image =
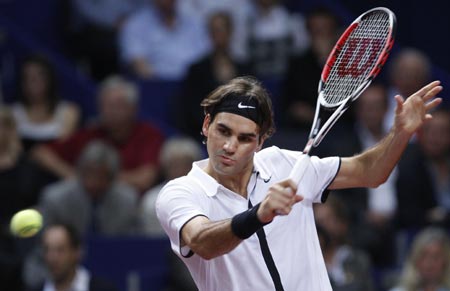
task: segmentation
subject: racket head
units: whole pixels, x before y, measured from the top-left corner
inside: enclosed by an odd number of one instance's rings
[[[377,7],[365,12],[351,23],[341,36],[330,53],[322,72],[318,90],[319,94],[318,102],[325,108],[336,108],[349,100],[353,101],[357,99],[375,77],[379,74],[389,55],[394,42],[396,29],[396,18],[394,13],[386,7]]]
[[[318,89],[318,100],[314,120],[309,137],[309,141],[304,151],[308,152],[313,147],[317,147],[324,137],[339,118],[370,84],[373,79],[379,74],[389,55],[394,43],[396,28],[396,17],[392,11],[384,7],[378,7],[367,11],[354,20],[343,33],[332,50],[323,69]]]

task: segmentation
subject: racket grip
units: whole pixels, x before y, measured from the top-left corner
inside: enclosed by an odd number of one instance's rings
[[[303,177],[310,163],[310,156],[306,154],[304,154],[298,158],[294,166],[289,175],[289,179],[291,179],[297,185],[299,184]]]

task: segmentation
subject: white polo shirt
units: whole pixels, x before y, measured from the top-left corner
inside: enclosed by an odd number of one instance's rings
[[[287,178],[296,160],[302,153],[270,147],[256,153],[254,159],[254,171],[248,186],[248,199],[226,188],[202,170],[207,165],[208,160],[196,162],[188,175],[171,181],[161,191],[156,203],[157,216],[170,239],[172,249],[186,264],[199,290],[211,291],[218,290],[275,290],[274,283],[264,260],[258,236],[254,234],[228,253],[210,260],[206,260],[191,252],[187,247],[180,248],[180,230],[192,218],[200,215],[208,217],[212,221],[227,219],[248,209],[249,198],[253,206],[262,201],[271,185]],[[264,227],[268,246],[281,279],[284,290],[321,291],[332,291],[320,247],[313,214],[312,204],[326,199],[322,194],[333,180],[339,170],[340,159],[336,157],[320,159],[312,156],[310,165],[297,191],[304,196],[304,200],[296,204],[289,215],[276,217],[272,222]]]

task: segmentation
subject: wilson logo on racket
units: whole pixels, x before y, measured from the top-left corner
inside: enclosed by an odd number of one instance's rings
[[[341,63],[338,64],[337,72],[338,76],[343,77],[347,75],[351,75],[353,77],[357,77],[363,74],[366,70],[371,68],[385,42],[385,39],[357,38],[352,38],[347,42],[348,47],[345,55]]]

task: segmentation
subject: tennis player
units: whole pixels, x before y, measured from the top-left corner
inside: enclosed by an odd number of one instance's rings
[[[344,158],[330,157],[321,159],[314,157],[302,181],[297,185],[287,178],[296,160],[303,153],[271,147],[262,149],[264,141],[274,132],[274,126],[271,101],[266,91],[256,79],[249,77],[239,77],[213,91],[202,103],[205,113],[202,129],[209,158],[195,163],[188,175],[171,181],[160,192],[156,205],[158,218],[170,238],[173,251],[184,261],[199,289],[207,291],[222,290],[290,290],[327,291],[332,290],[320,248],[314,220],[312,204],[326,202],[327,190],[354,187],[375,187],[384,182],[399,159],[413,133],[431,116],[428,112],[437,106],[442,100],[434,97],[443,89],[438,81],[429,84],[405,100],[396,95],[397,105],[395,123],[389,134],[376,146],[356,156]]]

